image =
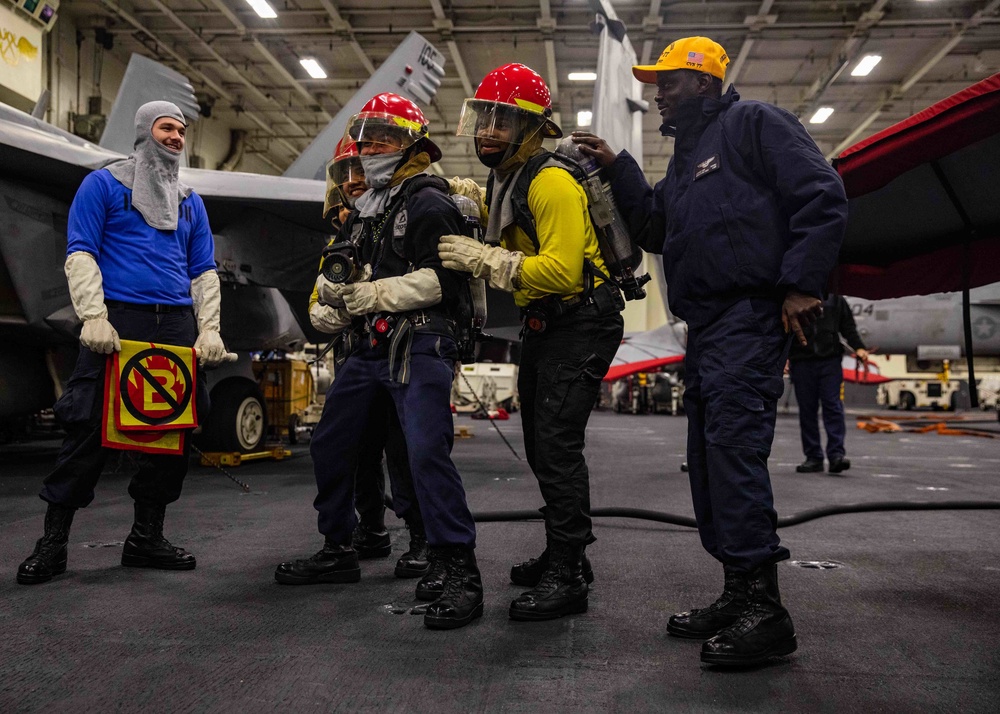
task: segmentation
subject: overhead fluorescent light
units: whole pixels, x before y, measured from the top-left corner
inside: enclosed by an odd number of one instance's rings
[[[591,126],[592,120],[592,111],[588,110],[582,110],[577,112],[577,127],[587,127]]]
[[[268,19],[272,19],[277,17],[277,14],[270,4],[265,0],[245,0],[261,18]]]
[[[568,75],[568,81],[594,81],[597,77],[596,72],[586,71],[580,71],[576,72],[570,72]]]
[[[877,64],[881,61],[882,57],[878,55],[866,55],[854,68],[851,73],[852,76],[867,76]]]
[[[810,123],[817,124],[825,122],[834,112],[834,108],[830,107],[820,107],[809,120]]]
[[[300,63],[311,77],[315,79],[322,79],[327,78],[327,74],[314,58],[300,58]]]

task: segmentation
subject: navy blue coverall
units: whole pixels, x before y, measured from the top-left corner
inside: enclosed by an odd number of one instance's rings
[[[823,314],[812,327],[805,329],[808,345],[793,344],[789,357],[789,370],[799,408],[799,419],[803,452],[808,460],[822,461],[823,453],[817,416],[821,404],[824,425],[827,436],[826,458],[831,462],[846,456],[845,441],[846,433],[842,390],[843,386],[843,372],[842,361],[844,349],[840,341],[841,334],[854,351],[866,348],[858,333],[850,306],[842,296],[830,295],[824,301]]]
[[[767,463],[773,439],[777,404],[783,390],[782,373],[791,338],[782,329],[782,303],[789,289],[821,298],[838,254],[846,225],[847,203],[843,185],[795,116],[774,106],[754,101],[742,102],[732,86],[721,98],[697,97],[678,106],[675,126],[660,127],[664,135],[675,135],[674,153],[664,178],[651,189],[633,158],[623,151],[607,171],[620,213],[628,219],[631,237],[647,251],[662,254],[671,311],[688,322],[684,404],[689,420],[687,452],[693,503],[702,544],[713,557],[738,571],[747,572],[790,556],[779,542]]]
[[[389,395],[395,407],[405,440],[416,498],[423,518],[429,546],[475,547],[475,526],[460,477],[450,457],[455,434],[449,400],[458,351],[454,337],[454,323],[450,311],[466,278],[442,267],[436,248],[441,235],[462,233],[462,216],[447,194],[439,188],[428,186],[416,190],[403,205],[404,189],[382,214],[362,221],[356,212],[349,217],[340,235],[352,235],[356,223],[361,222],[360,259],[374,266],[373,280],[402,275],[411,269],[433,268],[443,290],[441,302],[408,315],[418,325],[412,335],[409,356],[408,382],[402,379],[398,353],[390,364],[390,340],[381,338],[372,346],[369,333],[360,335],[360,344],[342,365],[328,391],[322,417],[313,434],[310,448],[319,492],[313,504],[318,512],[318,530],[334,543],[348,546],[357,523],[354,492],[359,452],[370,413],[382,395]],[[399,501],[405,490],[392,483],[396,513],[406,513],[408,504]],[[377,314],[401,324],[405,315]],[[356,329],[373,319],[355,318]]]

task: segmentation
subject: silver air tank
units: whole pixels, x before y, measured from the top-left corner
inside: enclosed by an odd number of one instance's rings
[[[650,279],[649,275],[636,276],[635,272],[642,260],[642,251],[631,241],[624,221],[619,213],[609,184],[601,178],[599,164],[592,158],[585,155],[569,136],[558,143],[555,153],[574,162],[585,172],[588,178],[582,185],[587,196],[591,218],[597,230],[597,236],[601,254],[612,279],[622,290],[627,300],[643,299],[647,295],[642,285]]]
[[[486,280],[469,276],[468,283],[471,297],[472,315],[471,327],[473,333],[470,337],[468,350],[474,344],[475,338],[481,334],[486,322],[487,314]],[[464,220],[463,233],[479,242],[484,242],[483,230],[480,221],[480,212],[479,205],[471,198],[458,194],[451,194],[450,197],[462,214]],[[463,363],[472,362],[472,354],[467,354],[462,356]],[[465,329],[465,325],[458,328]]]

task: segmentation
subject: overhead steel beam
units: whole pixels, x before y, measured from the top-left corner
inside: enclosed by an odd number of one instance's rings
[[[289,84],[313,106],[319,107],[319,112],[328,121],[332,118],[322,106],[318,99],[311,94],[282,64],[248,29],[230,8],[221,0],[209,0],[213,5],[233,24],[243,37],[249,40],[254,47]]]
[[[202,71],[193,66],[190,62],[157,37],[155,33],[146,27],[127,11],[112,0],[99,0],[111,12],[119,17],[135,29],[151,39],[163,53],[173,58],[184,70],[189,77],[196,77],[213,90],[221,97],[232,104],[236,103],[236,97],[226,90]],[[245,116],[271,135],[276,134],[269,124],[252,111],[244,111]],[[299,154],[299,149],[285,140],[277,140],[295,155]]]
[[[257,86],[236,67],[205,41],[199,33],[190,27],[160,0],[150,0],[148,1],[179,27],[184,30],[229,73],[234,76],[256,97],[265,104],[271,104],[281,108],[279,101],[259,90]],[[285,115],[284,120],[303,133],[303,139],[308,139],[309,135],[303,127]]]
[[[459,77],[461,81],[467,97],[473,97],[474,89],[469,77],[463,58],[453,37],[454,25],[444,12],[440,0],[429,0],[435,16],[435,25],[440,35],[445,41]]]
[[[731,62],[727,68],[725,80],[731,84],[735,85],[750,54],[755,43],[760,36],[760,30],[767,25],[772,24],[777,21],[777,15],[771,15],[770,11],[774,0],[762,0],[756,15],[746,17],[744,21],[749,29],[736,59]]]
[[[1000,0],[993,0],[969,19],[961,24],[960,28],[926,57],[912,73],[898,85],[887,92],[879,106],[849,133],[826,157],[832,159],[853,144],[882,113],[895,101],[900,99],[929,71],[951,52],[954,47],[958,45],[969,31],[981,25],[1000,8]]]
[[[558,110],[559,96],[559,77],[555,54],[553,38],[556,30],[556,21],[551,15],[550,0],[540,0],[540,16],[537,21],[538,28],[542,33],[546,57],[548,84],[552,102],[554,106],[554,111]]]
[[[374,74],[376,70],[370,58],[355,37],[355,31],[348,21],[341,16],[339,10],[331,0],[319,0],[321,4],[329,16],[329,22],[335,33],[347,40],[352,47],[361,62],[370,75]]]
[[[832,56],[817,78],[800,98],[795,113],[800,117],[814,108],[826,90],[840,75],[855,58],[867,39],[872,28],[881,21],[885,14],[885,8],[890,0],[877,0],[870,9],[861,14],[852,29],[851,33]]]

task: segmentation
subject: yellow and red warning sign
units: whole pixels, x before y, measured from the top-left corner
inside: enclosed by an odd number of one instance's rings
[[[116,376],[118,398],[114,403],[116,426],[123,431],[138,430],[151,431],[192,428],[197,426],[194,395],[195,387],[194,350],[190,347],[180,347],[122,340],[122,350],[114,355],[114,372]]]
[[[109,356],[105,381],[105,397],[102,442],[105,447],[161,454],[183,454],[184,430],[197,426],[195,403],[196,374],[194,348],[122,340],[122,351]]]

